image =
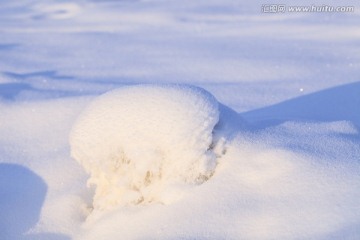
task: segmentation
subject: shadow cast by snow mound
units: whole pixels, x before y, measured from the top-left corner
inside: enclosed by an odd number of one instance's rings
[[[3,74],[9,77],[10,77],[21,80],[27,80],[27,79],[36,77],[41,78],[49,79],[62,80],[66,80],[73,79],[73,77],[59,74],[58,71],[54,70],[47,70],[45,71],[40,71],[23,73],[9,72],[3,72]]]
[[[246,112],[241,114],[246,120],[253,123],[253,127],[256,129],[261,129],[280,124],[284,122],[293,120],[298,121],[327,122],[338,121],[348,121],[360,128],[360,113],[359,109],[360,103],[360,82],[356,82],[354,83],[348,84],[335,87],[306,95],[292,99],[270,106]]]
[[[0,99],[2,98],[6,100],[14,100],[18,94],[25,90],[33,90],[33,89],[30,84],[24,83],[2,83],[4,84],[0,84]]]
[[[61,98],[74,96],[78,96],[80,94],[84,94],[75,89],[68,89],[66,90],[61,87],[64,84],[72,84],[74,79],[73,77],[68,75],[64,75],[55,70],[43,70],[45,71],[25,72],[20,72],[10,71],[0,72],[0,77],[2,74],[5,78],[10,80],[11,82],[0,83],[0,100],[10,101],[25,100],[43,99],[56,98]],[[55,87],[56,83],[60,88]],[[49,82],[53,82],[50,84]],[[68,81],[69,83],[65,82]]]
[[[65,236],[60,234],[53,234],[49,233],[43,234],[28,234],[29,230],[35,226],[39,219],[40,213],[45,197],[47,190],[47,186],[41,178],[30,170],[20,165],[12,164],[0,163],[0,234],[0,239],[5,240],[16,240],[44,239],[65,240],[70,239]]]

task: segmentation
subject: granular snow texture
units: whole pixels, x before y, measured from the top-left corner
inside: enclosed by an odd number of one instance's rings
[[[176,199],[183,184],[196,184],[201,183],[211,177],[217,164],[216,155],[213,151],[213,130],[219,119],[219,112],[217,100],[209,93],[202,89],[185,85],[147,85],[123,87],[105,94],[95,99],[81,115],[73,128],[70,139],[72,155],[86,170],[91,176],[88,183],[96,185],[96,191],[93,204],[95,209],[107,209],[117,205],[126,204],[135,204],[153,202],[161,202],[165,203]]]

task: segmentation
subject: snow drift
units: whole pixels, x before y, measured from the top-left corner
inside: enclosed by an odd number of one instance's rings
[[[229,1],[225,0],[197,1],[52,1],[32,0],[18,1],[2,0],[0,6],[1,18],[0,63],[0,185],[1,219],[0,240],[37,240],[160,239],[164,240],[197,239],[261,240],[270,239],[360,239],[360,107],[359,25],[360,17],[358,3],[353,13],[327,13],[321,14],[301,13],[263,14],[257,1]],[[104,201],[115,199],[121,206],[109,211],[95,210],[90,214],[95,187],[86,190],[86,182],[89,177],[79,163],[70,157],[69,134],[76,119],[88,104],[101,93],[130,84],[147,83],[155,81],[159,83],[188,83],[202,87],[236,112],[218,103],[219,120],[213,129],[209,150],[204,148],[199,155],[217,155],[207,159],[215,161],[216,167],[198,175],[212,177],[202,184],[198,177],[187,177],[191,170],[173,176],[168,168],[168,179],[153,180],[149,185],[133,191],[128,187],[134,179],[131,175],[109,175],[111,165],[106,158],[96,158],[93,152],[105,153],[109,140],[89,138],[90,147],[75,150],[87,158],[80,159],[94,169],[96,165],[106,178],[92,179],[102,183],[104,194],[97,189],[98,202],[109,208],[117,205],[106,205]],[[185,141],[187,150],[181,151],[180,143],[165,145],[170,152],[184,156],[194,149],[193,143]],[[141,164],[150,163],[144,167],[156,166],[154,158],[140,158],[132,159],[132,168],[138,170]],[[148,200],[135,205],[124,196],[147,195]],[[164,126],[163,122],[174,114],[166,114],[156,120],[158,137]],[[116,99],[105,109],[111,112],[120,106]],[[181,164],[166,154],[166,162],[161,165]],[[241,118],[245,118],[249,124],[238,131]],[[167,99],[154,109],[159,112],[168,103]],[[221,136],[225,139],[225,154],[221,154]],[[114,192],[105,182],[118,183]],[[137,114],[149,113],[148,108],[140,107]],[[150,149],[144,156],[159,156]],[[172,204],[146,204],[150,200]],[[132,137],[128,137],[120,146],[130,144]],[[303,1],[294,1],[293,5],[304,5]],[[122,118],[118,118],[116,126],[123,124]],[[142,99],[144,104],[155,97]],[[118,189],[124,190],[124,194],[118,196]],[[191,102],[182,97],[180,103]],[[125,107],[134,100],[128,98]],[[144,129],[148,119],[143,117]],[[161,143],[157,137],[152,143]],[[124,134],[122,129],[113,133]]]
[[[198,184],[202,183],[211,177],[217,164],[217,154],[214,150],[215,144],[213,136],[214,127],[219,122],[219,108],[217,100],[209,93],[200,88],[184,85],[137,85],[120,88],[105,94],[95,99],[80,116],[74,126],[70,136],[71,154],[85,169],[91,175],[88,183],[96,186],[93,207],[97,209],[108,209],[118,205],[158,202],[167,203],[178,198],[185,186]]]

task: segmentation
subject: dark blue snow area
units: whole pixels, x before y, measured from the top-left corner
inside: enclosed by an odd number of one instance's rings
[[[60,235],[46,234],[27,234],[29,230],[35,226],[39,219],[41,211],[47,191],[47,186],[42,178],[27,168],[16,164],[0,163],[0,240],[16,240],[43,239],[50,239],[64,240],[69,238]]]

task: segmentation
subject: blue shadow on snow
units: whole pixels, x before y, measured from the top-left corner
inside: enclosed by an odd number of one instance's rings
[[[28,240],[43,239],[68,240],[69,238],[63,235],[47,233],[43,234],[26,234],[29,230],[35,226],[39,219],[40,213],[47,191],[47,186],[41,178],[30,170],[20,165],[4,163],[0,163],[0,239],[5,240]]]
[[[29,84],[25,83],[2,83],[4,84],[0,84],[0,98],[3,98],[7,100],[14,100],[17,95],[21,92],[25,90],[35,90]]]
[[[318,122],[347,121],[352,122],[359,130],[360,126],[360,82],[356,82],[347,84],[323,90],[313,93],[292,99],[270,106],[242,113],[240,115],[249,122],[255,130],[259,130],[280,124],[286,121],[303,121]]]
[[[0,83],[0,100],[3,99],[9,101],[15,101],[18,95],[24,91],[30,91],[39,95],[45,96],[45,97],[50,95],[58,97],[64,97],[68,96],[77,95],[77,92],[59,90],[55,90],[48,87],[43,89],[35,87],[29,83],[24,82],[32,79],[39,78],[43,79],[64,80],[71,80],[75,79],[72,76],[60,75],[57,71],[53,70],[43,71],[24,73],[6,72],[2,72],[2,74],[13,79],[16,79],[16,82],[6,83]]]
[[[5,75],[13,78],[20,79],[24,80],[25,79],[36,77],[41,77],[45,78],[61,80],[68,79],[73,79],[73,77],[64,75],[60,75],[56,70],[50,70],[46,71],[41,71],[25,73],[4,72],[2,73]]]
[[[19,44],[11,43],[3,43],[1,44],[0,45],[0,51],[3,50],[11,50],[16,48],[20,46]]]

